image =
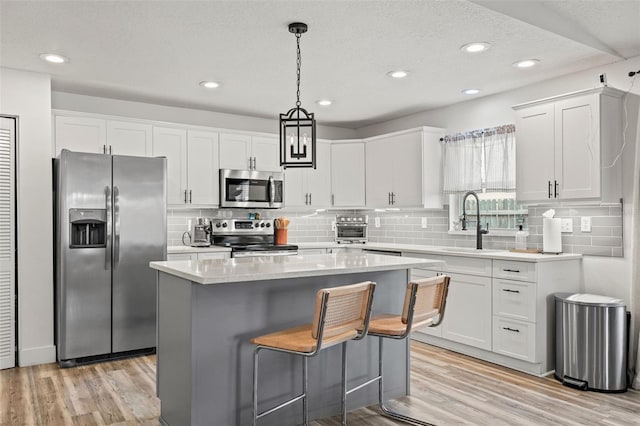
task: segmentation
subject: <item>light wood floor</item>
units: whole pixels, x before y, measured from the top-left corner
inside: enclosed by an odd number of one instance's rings
[[[541,379],[421,343],[412,342],[412,396],[403,399],[396,407],[416,417],[441,425],[640,425],[640,392],[632,391],[622,394],[606,394],[578,391],[564,387],[552,378]],[[0,371],[0,425],[158,425],[159,402],[155,396],[155,356],[147,356],[126,360],[109,362],[68,369],[60,369],[54,364]],[[349,412],[349,426],[393,425],[400,424],[381,417],[375,408],[365,408]],[[315,426],[331,426],[340,424],[339,417],[310,423]]]

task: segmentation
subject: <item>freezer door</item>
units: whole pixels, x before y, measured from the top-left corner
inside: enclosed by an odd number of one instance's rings
[[[70,237],[73,233],[73,224],[69,221],[95,223],[96,218],[109,221],[110,209],[111,173],[111,158],[105,155],[74,152],[63,150],[55,163],[56,167],[56,328],[58,357],[59,361],[83,357],[111,353],[111,270],[109,237],[110,227],[106,225],[106,243],[96,246],[92,244],[72,244]],[[82,234],[81,240],[86,243],[92,231]],[[85,212],[92,212],[92,218],[86,219],[79,217]],[[80,231],[84,232],[88,227],[82,226]]]
[[[113,352],[117,352],[156,347],[156,273],[149,266],[149,262],[166,260],[166,159],[122,156],[113,156],[113,236],[112,321],[112,342]]]

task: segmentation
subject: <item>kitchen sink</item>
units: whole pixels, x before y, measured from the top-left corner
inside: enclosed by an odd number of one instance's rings
[[[439,248],[444,251],[457,252],[481,253],[490,253],[502,251],[503,250],[491,249],[480,249],[465,247],[441,247],[443,248]]]

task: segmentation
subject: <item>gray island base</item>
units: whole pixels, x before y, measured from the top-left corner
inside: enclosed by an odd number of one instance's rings
[[[157,393],[161,403],[161,423],[174,426],[192,425],[239,426],[251,424],[253,357],[253,346],[248,342],[252,337],[311,322],[314,309],[315,294],[320,289],[371,280],[377,282],[372,313],[401,312],[405,289],[411,268],[439,264],[439,261],[355,253],[320,255],[190,261],[152,262],[151,267],[158,270],[158,296]],[[309,385],[308,394],[310,420],[340,414],[341,349],[339,345],[321,351],[319,355],[309,359]],[[300,357],[267,351],[260,356],[259,407],[272,406],[301,392],[302,380]],[[409,394],[409,359],[408,340],[385,342],[385,389],[387,399]],[[348,366],[349,388],[359,384],[377,373],[377,340],[368,337],[362,340],[348,343]],[[300,424],[302,403],[297,403],[259,420],[260,425],[282,426]],[[351,394],[348,399],[348,410],[377,403],[377,386],[372,385]]]

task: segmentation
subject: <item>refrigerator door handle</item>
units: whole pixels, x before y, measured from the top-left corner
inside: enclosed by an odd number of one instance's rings
[[[113,191],[114,231],[113,254],[113,269],[117,269],[119,262],[120,240],[120,227],[119,204],[119,190],[117,186],[114,186]]]
[[[106,219],[106,236],[105,259],[105,270],[111,270],[111,251],[112,225],[111,221],[112,199],[111,190],[110,186],[105,186],[105,197]]]

